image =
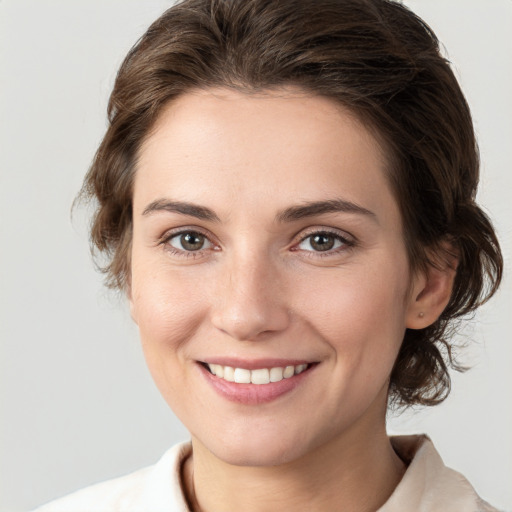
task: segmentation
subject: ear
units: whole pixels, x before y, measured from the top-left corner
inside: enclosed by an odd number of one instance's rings
[[[427,327],[435,322],[445,309],[450,299],[457,268],[458,259],[451,244],[443,244],[437,255],[432,255],[425,271],[420,271],[413,277],[412,288],[406,316],[406,327],[412,329],[421,329]]]

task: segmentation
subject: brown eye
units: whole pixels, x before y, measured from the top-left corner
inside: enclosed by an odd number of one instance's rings
[[[208,248],[212,245],[208,240],[203,234],[192,231],[180,233],[170,238],[169,243],[171,246],[179,250],[188,252],[193,251],[198,251],[202,249]]]
[[[319,233],[314,233],[304,238],[298,246],[299,249],[311,252],[325,252],[340,248],[344,246],[351,246],[352,244],[341,236],[333,233],[325,232],[317,232]]]
[[[318,251],[324,251],[332,249],[334,246],[335,240],[332,235],[322,234],[319,234],[311,236],[310,246],[314,249]]]

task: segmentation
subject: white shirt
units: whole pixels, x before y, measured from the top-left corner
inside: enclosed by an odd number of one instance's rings
[[[190,512],[183,493],[180,478],[180,469],[182,463],[191,451],[191,443],[181,443],[168,450],[156,464],[125,476],[94,485],[81,490],[39,508],[35,512]],[[411,461],[401,481],[386,503],[377,512],[499,512],[480,498],[466,479],[459,473],[445,466],[431,441],[425,436],[400,436],[390,438],[394,449],[404,461]]]

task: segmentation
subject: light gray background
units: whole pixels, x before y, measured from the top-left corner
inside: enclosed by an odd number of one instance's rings
[[[89,259],[85,212],[79,211],[71,223],[70,206],[105,128],[105,107],[116,71],[125,53],[146,28],[171,2],[160,0],[0,0],[0,392],[1,432],[0,455],[0,511],[22,511],[87,484],[125,473],[155,461],[171,444],[188,436],[151,383],[124,301],[104,291]],[[508,269],[500,294],[478,314],[467,333],[474,340],[465,357],[475,367],[468,374],[454,377],[452,397],[440,407],[390,420],[391,433],[429,432],[447,463],[467,475],[482,496],[503,509],[512,510],[512,341],[509,327],[512,307],[510,272],[512,221],[510,193],[512,189],[512,0],[411,0],[406,2],[430,23],[444,43],[472,107],[481,146],[483,166],[480,200],[494,219],[503,244]]]

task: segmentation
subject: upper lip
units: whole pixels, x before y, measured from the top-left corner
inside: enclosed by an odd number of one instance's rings
[[[257,369],[293,366],[304,364],[311,364],[316,362],[316,361],[301,359],[266,358],[250,359],[245,359],[229,357],[211,357],[200,361],[207,364],[214,364],[236,368],[241,368],[251,370]]]

